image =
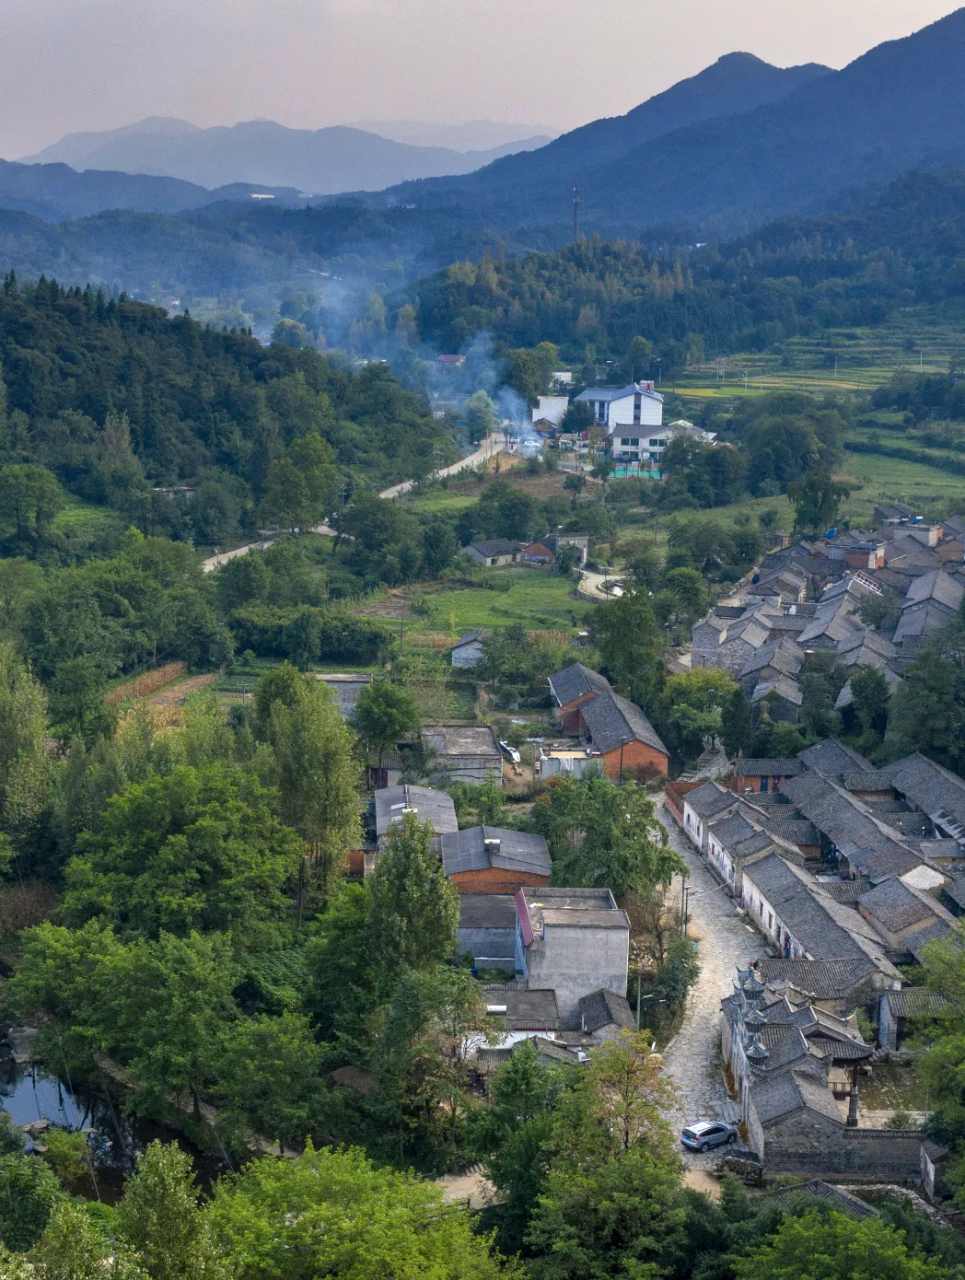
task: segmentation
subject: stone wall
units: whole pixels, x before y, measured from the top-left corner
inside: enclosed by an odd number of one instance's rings
[[[768,1173],[806,1173],[813,1176],[842,1175],[900,1180],[920,1178],[921,1133],[916,1131],[865,1129],[851,1129],[812,1113],[798,1114],[781,1123],[772,1125],[763,1130],[764,1148],[763,1154]]]

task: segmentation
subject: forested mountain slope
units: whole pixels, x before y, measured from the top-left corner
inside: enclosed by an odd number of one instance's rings
[[[744,239],[711,245],[671,261],[651,256],[637,244],[589,239],[556,252],[458,265],[423,280],[410,292],[422,336],[454,350],[485,329],[506,347],[531,346],[544,339],[560,344],[567,359],[576,360],[591,345],[599,356],[621,356],[633,336],[640,334],[660,345],[664,371],[680,366],[699,338],[709,354],[738,349],[761,349],[787,337],[831,327],[880,324],[896,308],[918,302],[952,302],[965,296],[965,174],[912,173],[892,185],[873,206],[853,214],[775,222]]]

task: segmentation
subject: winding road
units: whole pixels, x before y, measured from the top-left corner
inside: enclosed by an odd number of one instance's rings
[[[482,448],[458,461],[433,473],[431,478],[440,479],[480,465],[506,448],[508,438],[503,434],[495,434],[486,441]],[[254,550],[263,550],[273,545],[275,535],[217,554],[202,560],[202,570],[206,573],[212,572],[232,560],[245,555]],[[390,500],[411,492],[419,482],[411,479],[379,492],[379,498]],[[338,531],[327,525],[320,525],[309,531],[317,534],[334,537]]]

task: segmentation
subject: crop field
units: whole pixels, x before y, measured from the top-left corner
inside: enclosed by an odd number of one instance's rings
[[[871,390],[887,382],[902,368],[925,372],[947,372],[950,359],[965,360],[965,315],[939,318],[920,307],[903,310],[881,327],[825,330],[813,335],[789,339],[781,344],[781,351],[736,353],[727,357],[722,379],[713,360],[691,369],[676,380],[674,389],[679,396],[699,398],[729,398],[787,389],[842,393]]]

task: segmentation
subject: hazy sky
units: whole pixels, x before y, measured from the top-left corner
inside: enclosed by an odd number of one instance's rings
[[[0,71],[4,108],[0,122],[0,156],[11,159],[37,150],[68,132],[116,127],[150,115],[174,115],[208,126],[265,116],[296,127],[317,127],[365,118],[461,121],[480,118],[545,123],[565,129],[599,116],[621,113],[732,50],[745,50],[783,66],[817,60],[838,68],[879,42],[903,36],[960,7],[948,0],[673,0],[429,0],[0,0]]]

